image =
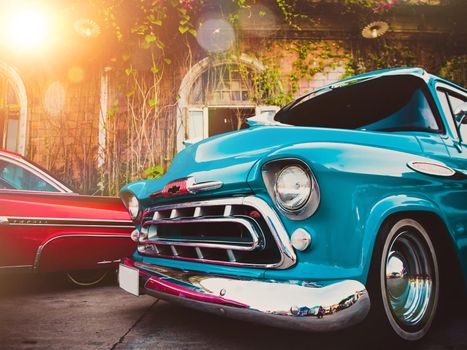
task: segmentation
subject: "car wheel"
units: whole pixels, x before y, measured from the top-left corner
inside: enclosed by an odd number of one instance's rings
[[[374,308],[374,312],[387,329],[392,329],[402,339],[412,341],[421,339],[429,330],[434,320],[438,304],[439,294],[439,271],[437,258],[431,238],[425,228],[417,220],[406,218],[386,223],[381,229],[375,248],[368,287]]]
[[[93,286],[98,284],[105,278],[109,271],[107,270],[87,270],[85,271],[75,271],[67,272],[66,275],[69,281],[75,285],[82,287],[86,287]]]

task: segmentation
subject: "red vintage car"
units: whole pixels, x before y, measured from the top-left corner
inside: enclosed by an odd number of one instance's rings
[[[130,219],[128,212],[118,198],[77,195],[41,168],[27,161],[20,155],[0,150],[0,272],[14,271],[47,272],[64,271],[72,282],[81,285],[90,285],[100,282],[108,271],[116,267],[121,257],[131,255],[135,247],[130,235],[134,227]]]

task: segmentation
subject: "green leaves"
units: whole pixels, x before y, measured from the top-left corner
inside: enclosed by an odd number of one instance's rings
[[[158,26],[162,26],[162,20],[155,17],[156,16],[152,14],[147,17],[147,18],[150,23]]]
[[[179,25],[178,29],[181,34],[183,34],[189,30],[191,28],[181,25]]]
[[[152,98],[148,100],[148,103],[149,107],[154,108],[152,107],[156,107],[158,103],[158,99],[156,98]]]
[[[187,31],[194,37],[198,36],[197,35],[197,31],[195,29],[191,28]]]
[[[145,37],[145,42],[149,44],[156,41],[157,39],[156,34],[155,36],[152,32],[151,34],[147,34]]]
[[[159,165],[156,165],[149,168],[144,171],[144,176],[145,174],[146,179],[157,179],[161,177],[164,173],[164,171],[163,167]]]

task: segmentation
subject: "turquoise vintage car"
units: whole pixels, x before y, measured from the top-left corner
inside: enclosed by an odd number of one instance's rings
[[[213,137],[188,147],[177,155],[166,175],[157,180],[139,181],[122,187],[121,196],[136,224],[132,237],[138,243],[136,253],[121,264],[119,275],[120,287],[134,294],[148,294],[194,308],[244,320],[262,322],[269,325],[309,331],[331,331],[357,324],[366,318],[406,340],[419,340],[429,329],[445,291],[456,289],[465,292],[467,288],[467,111],[466,89],[417,68],[401,68],[374,72],[340,81],[303,96],[281,109],[272,120],[258,116],[249,120],[250,128]]]

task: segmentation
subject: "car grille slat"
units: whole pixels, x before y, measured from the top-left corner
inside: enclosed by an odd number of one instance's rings
[[[280,267],[291,264],[284,252],[284,248],[288,243],[283,244],[284,231],[281,238],[277,231],[281,225],[274,213],[265,213],[265,209],[256,207],[256,201],[244,202],[245,197],[229,198],[158,206],[145,210],[141,223],[141,233],[138,249],[139,253],[143,255],[174,259],[239,266],[262,267]]]

